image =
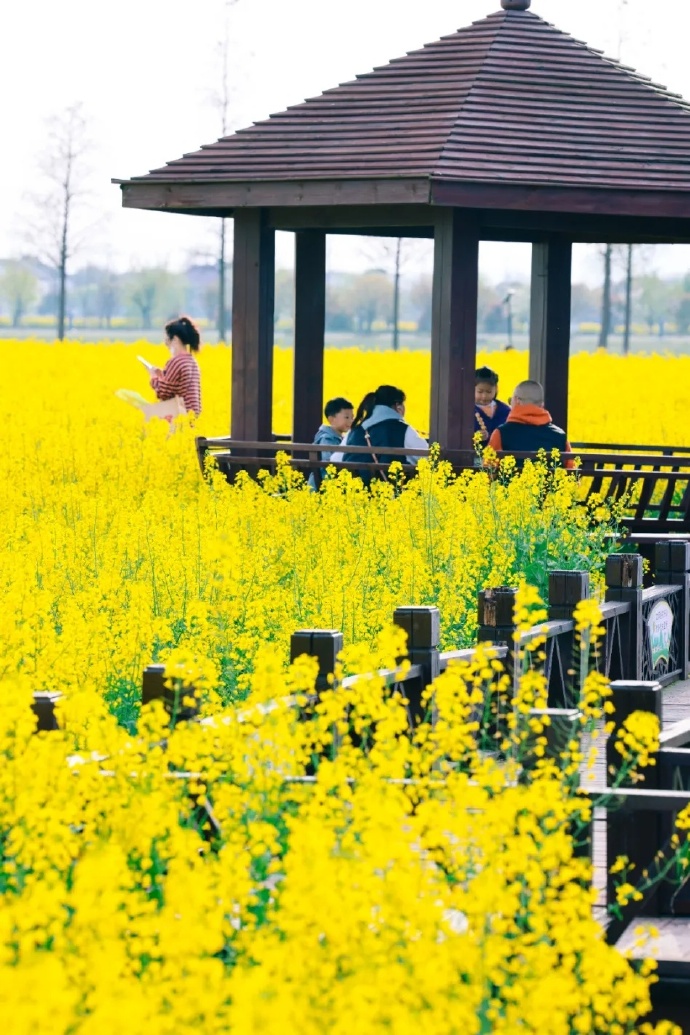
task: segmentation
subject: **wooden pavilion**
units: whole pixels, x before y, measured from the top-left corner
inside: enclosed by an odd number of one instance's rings
[[[479,242],[486,239],[532,243],[530,376],[545,384],[547,404],[557,422],[567,427],[572,243],[577,242],[690,243],[690,105],[683,99],[562,32],[529,10],[531,0],[501,0],[502,10],[403,57],[142,176],[120,182],[125,207],[234,218],[232,353],[232,439],[264,442],[272,437],[274,231],[296,233],[294,400],[294,441],[309,441],[322,415],[325,305],[326,234],[358,234],[433,238],[434,244],[432,343],[431,439],[452,450],[470,447],[473,425]]]

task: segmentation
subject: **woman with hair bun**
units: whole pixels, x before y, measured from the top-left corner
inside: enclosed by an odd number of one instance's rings
[[[188,317],[183,315],[165,325],[166,343],[171,352],[171,357],[166,364],[164,369],[153,368],[151,372],[150,383],[158,399],[163,401],[181,398],[187,412],[193,411],[198,417],[201,411],[200,376],[199,366],[193,354],[200,350],[200,334],[196,324]]]

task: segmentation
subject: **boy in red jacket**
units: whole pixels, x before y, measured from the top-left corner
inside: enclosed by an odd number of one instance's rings
[[[550,414],[544,407],[544,393],[542,385],[538,381],[527,380],[518,384],[514,391],[511,402],[511,410],[506,422],[494,430],[489,440],[489,444],[495,451],[518,452],[535,452],[542,448],[549,454],[554,448],[562,452],[572,452],[565,431],[553,423]],[[564,465],[571,470],[574,466],[573,460],[567,460]],[[522,466],[522,461],[518,461],[518,466]]]

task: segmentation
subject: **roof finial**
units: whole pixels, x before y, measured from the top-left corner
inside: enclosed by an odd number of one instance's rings
[[[530,6],[532,0],[501,0],[501,5],[504,10],[526,11]]]

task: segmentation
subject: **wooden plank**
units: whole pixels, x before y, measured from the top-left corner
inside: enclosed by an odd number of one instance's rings
[[[295,290],[293,396],[293,438],[295,442],[308,441],[313,437],[322,420],[323,412],[326,287],[326,234],[321,230],[302,230],[295,234]]]
[[[545,404],[556,424],[567,430],[571,302],[572,244],[568,239],[553,236],[546,242],[532,244],[531,306],[529,360],[529,376],[544,386]]]
[[[433,236],[435,214],[428,206],[412,205],[386,206],[380,204],[373,213],[370,206],[357,206],[340,207],[335,210],[327,207],[311,208],[272,208],[268,215],[269,224],[278,230],[318,229],[335,232],[351,229],[359,233],[367,233],[374,225],[379,228],[388,227],[395,229],[406,227],[428,228]]]
[[[238,451],[244,455],[248,452],[281,451],[289,453],[296,451],[333,451],[333,445],[325,445],[319,446],[309,442],[302,442],[278,441],[270,439],[260,441],[256,440],[243,440],[232,437],[204,438],[205,448],[212,450],[218,448]],[[428,448],[386,447],[386,455],[401,456],[428,456]],[[371,446],[352,446],[348,447],[348,453],[371,455]]]
[[[233,295],[232,330],[232,434],[234,438],[259,439],[271,437],[272,428],[273,349],[275,264],[275,232],[265,225],[265,217],[261,210],[248,210],[236,213],[234,223]]]
[[[382,177],[373,179],[325,180],[296,180],[252,182],[173,182],[163,181],[132,182],[122,185],[123,207],[171,211],[211,210],[228,214],[233,208],[242,207],[319,206],[328,205],[427,204],[429,200],[429,181],[425,178],[415,177],[393,180]]]
[[[592,185],[549,186],[545,184],[523,183],[470,183],[434,176],[431,188],[431,200],[433,204],[468,208],[500,208],[544,212],[561,212],[662,218],[688,218],[688,193],[684,191],[636,190],[615,188],[605,189]]]
[[[449,210],[439,214],[435,232],[431,357],[432,370],[430,439],[450,449],[471,449],[474,426],[474,372],[476,365],[479,237],[476,224],[463,213]]]

